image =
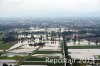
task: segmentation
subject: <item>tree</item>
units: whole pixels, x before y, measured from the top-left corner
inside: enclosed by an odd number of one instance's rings
[[[72,39],[74,43],[75,46],[77,39],[76,34],[73,39]]]
[[[88,39],[88,45],[90,45],[90,39]]]
[[[48,42],[48,32],[46,30],[46,39]]]
[[[80,38],[78,38],[78,45],[80,45]]]
[[[3,63],[3,66],[9,66],[5,63]]]
[[[39,42],[42,42],[43,36],[42,38],[42,34],[39,38]]]
[[[96,38],[95,43],[97,46],[99,42],[97,38]]]
[[[87,30],[81,30],[77,33],[80,34],[87,34]]]
[[[1,52],[0,55],[1,57]]]
[[[2,41],[6,42],[10,42],[15,41],[18,39],[16,38],[15,37],[11,35],[7,35],[8,36],[4,36],[2,39]]]

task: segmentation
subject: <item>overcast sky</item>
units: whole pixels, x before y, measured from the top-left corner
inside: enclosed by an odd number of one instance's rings
[[[100,16],[100,0],[0,0],[0,17],[69,17],[69,16],[73,17],[77,16],[75,17],[80,16],[86,16],[84,17],[89,16],[89,17],[93,16],[95,17]]]

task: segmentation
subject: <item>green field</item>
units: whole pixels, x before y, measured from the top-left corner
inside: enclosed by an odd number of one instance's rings
[[[68,46],[68,49],[100,49],[100,46],[96,45],[98,46],[94,46],[90,45],[92,46]]]
[[[8,49],[15,44],[15,42],[11,42],[11,43],[0,44],[0,50],[7,50]]]
[[[31,55],[31,57],[25,60],[26,61],[45,61],[47,59],[45,58],[40,58],[32,57]]]
[[[5,60],[3,59],[7,60],[5,59],[14,60],[20,60],[25,58],[27,56],[18,56],[10,57],[4,56],[0,56],[0,60],[1,59]]]
[[[64,64],[62,63],[58,63],[56,64],[43,62],[24,62],[20,65],[42,65],[55,66],[64,66]]]
[[[38,51],[34,54],[46,54],[57,53],[61,53],[61,51]]]

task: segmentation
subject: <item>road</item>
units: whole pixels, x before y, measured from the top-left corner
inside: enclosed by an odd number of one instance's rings
[[[63,35],[63,41],[62,45],[63,53],[64,62],[64,66],[71,66],[71,64],[66,62],[68,62],[68,59],[70,59],[69,55],[68,57],[68,47],[67,47],[65,35]]]

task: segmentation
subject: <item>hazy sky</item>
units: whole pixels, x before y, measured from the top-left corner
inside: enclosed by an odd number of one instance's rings
[[[90,16],[96,16],[94,17],[100,16],[100,0],[0,0],[0,17],[66,17],[71,16],[71,17],[75,16],[73,17],[78,16],[88,16],[92,17]]]

